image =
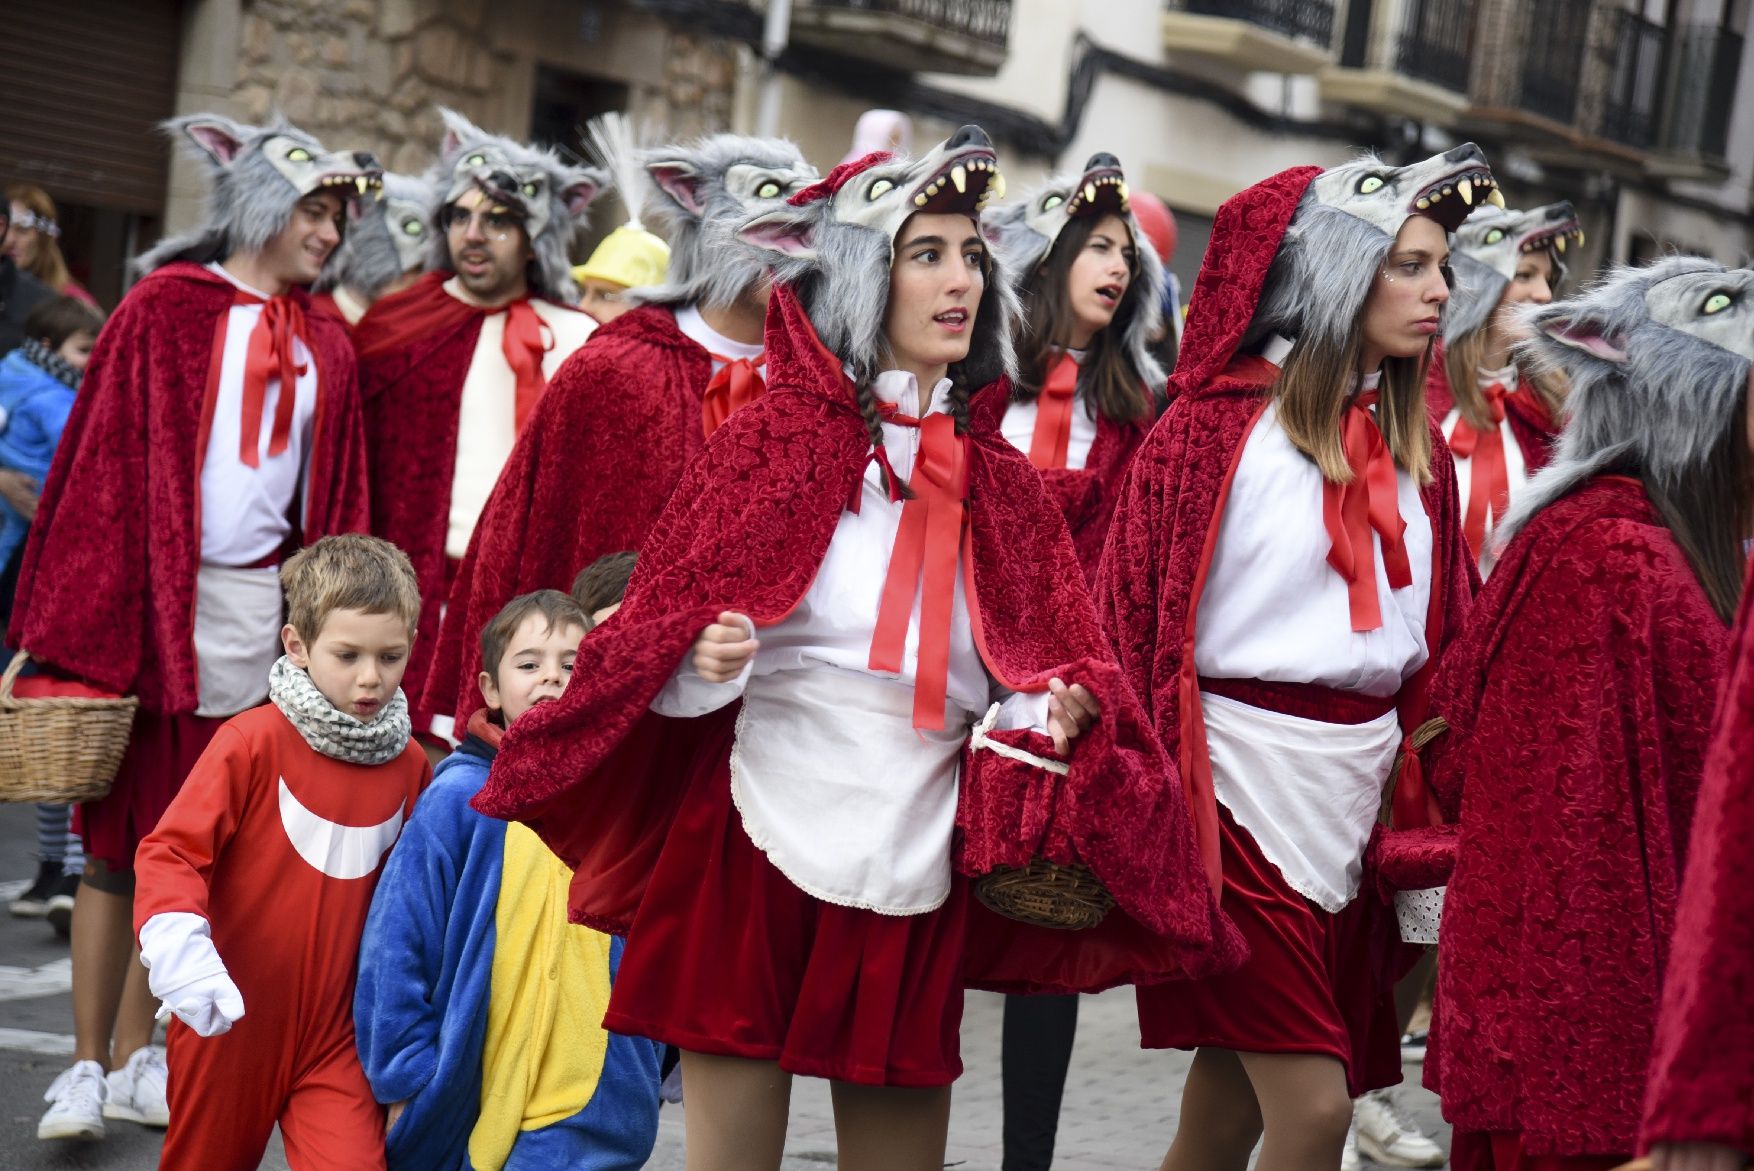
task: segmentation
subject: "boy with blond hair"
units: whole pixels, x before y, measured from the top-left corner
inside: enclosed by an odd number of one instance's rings
[[[504,732],[525,713],[563,693],[589,617],[574,599],[556,590],[541,590],[512,599],[483,629],[480,689],[488,705],[470,718],[462,746],[438,766],[433,783],[387,865],[366,925],[355,1009],[361,1058],[376,1097],[389,1107],[388,1162],[391,1171],[632,1171],[645,1165],[656,1138],[661,1047],[647,1040],[608,1034],[601,1023],[620,956],[621,941],[566,921],[570,871],[527,827],[494,820],[472,810],[468,803],[483,784]]]
[[[160,1168],[254,1171],[277,1122],[294,1171],[382,1169],[383,1120],[359,1065],[350,1008],[361,934],[381,864],[430,775],[423,752],[412,742],[406,701],[399,688],[420,610],[418,588],[406,555],[385,541],[360,535],[327,537],[287,561],[281,571],[288,619],[281,632],[285,654],[271,668],[268,703],[235,717],[220,728],[137,856],[136,929],[152,992],[176,1018],[168,1037],[170,1122]]]

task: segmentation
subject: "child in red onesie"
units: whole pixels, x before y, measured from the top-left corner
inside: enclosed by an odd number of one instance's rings
[[[408,558],[386,541],[359,535],[328,537],[288,561],[281,572],[289,617],[281,635],[286,653],[270,672],[270,702],[235,717],[221,728],[138,853],[135,922],[152,991],[177,1018],[168,1035],[170,1123],[160,1168],[253,1171],[278,1121],[295,1171],[383,1169],[383,1117],[360,1068],[351,1013],[358,945],[381,865],[431,772],[411,737],[407,704],[399,689],[419,612],[418,587]]]

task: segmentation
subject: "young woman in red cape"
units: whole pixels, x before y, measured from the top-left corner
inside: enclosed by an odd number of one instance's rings
[[[964,986],[1059,993],[1207,973],[1238,961],[1240,942],[1218,913],[1177,778],[1106,646],[1063,523],[1026,460],[1000,436],[1013,299],[979,236],[975,215],[998,174],[987,136],[968,126],[916,163],[875,155],[843,167],[741,230],[773,253],[777,275],[767,325],[768,392],[716,430],[644,544],[623,608],[584,641],[567,695],[528,714],[509,734],[476,808],[529,823],[574,870],[572,917],[628,937],[606,1025],[682,1048],[690,1168],[777,1169],[782,1156],[791,1074],[832,1079],[842,1168],[935,1169],[942,1166]],[[968,878],[1035,859],[1088,866],[1117,904],[1096,928],[1070,933],[1003,920],[971,899]]]
[[[1535,334],[1520,355],[1569,380],[1568,418],[1552,465],[1531,482],[1524,500],[1500,528],[1510,539],[1435,683],[1432,707],[1450,726],[1431,756],[1431,785],[1460,836],[1442,917],[1435,1021],[1425,1074],[1453,1126],[1452,1165],[1460,1171],[1607,1171],[1634,1155],[1688,839],[1742,574],[1752,504],[1746,389],[1754,350],[1754,273],[1682,256],[1613,275],[1581,296],[1525,315]]]
[[[1136,457],[1112,525],[1097,591],[1106,627],[1158,730],[1199,793],[1195,817],[1217,827],[1224,908],[1251,947],[1247,964],[1223,978],[1138,991],[1143,1045],[1196,1050],[1166,1171],[1241,1171],[1264,1132],[1259,1171],[1338,1168],[1356,1094],[1400,1080],[1392,981],[1405,961],[1392,918],[1364,881],[1363,859],[1402,736],[1421,723],[1430,664],[1457,630],[1477,579],[1461,533],[1454,474],[1424,405],[1424,369],[1449,291],[1447,234],[1494,183],[1473,144],[1400,169],[1370,157],[1326,171],[1298,167],[1257,184],[1221,206],[1193,297],[1168,408]],[[1405,821],[1430,817],[1417,784],[1403,783]]]

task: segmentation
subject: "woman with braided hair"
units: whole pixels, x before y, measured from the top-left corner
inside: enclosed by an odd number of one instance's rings
[[[771,1171],[781,1164],[792,1075],[832,1079],[842,1168],[935,1171],[943,1164],[964,986],[1057,994],[1208,972],[1241,958],[1205,881],[1180,787],[1108,651],[1063,522],[1025,458],[1000,435],[1014,302],[977,229],[978,208],[1001,183],[987,136],[970,126],[915,163],[877,154],[845,165],[739,231],[772,255],[776,278],[766,330],[768,392],[715,431],[643,546],[623,608],[583,642],[568,692],[513,727],[476,808],[529,823],[574,871],[573,916],[628,938],[605,1025],[682,1049],[690,1169]],[[1117,903],[1097,927],[1073,933],[1002,919],[972,898],[969,878],[1038,858],[1089,867]]]

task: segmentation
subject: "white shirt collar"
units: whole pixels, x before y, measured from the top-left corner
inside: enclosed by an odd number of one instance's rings
[[[211,271],[219,275],[235,287],[263,300],[271,299],[271,295],[255,288],[241,281],[227,270],[218,262],[211,262],[205,266]]]
[[[695,305],[684,305],[673,310],[678,328],[683,334],[711,353],[732,361],[740,358],[752,360],[763,352],[763,345],[735,341],[714,330],[706,321]]]
[[[924,412],[919,409],[919,390],[917,380],[911,372],[897,369],[880,372],[871,384],[872,393],[880,400],[895,405],[901,412],[921,417],[932,411],[942,411],[947,409],[950,390],[953,384],[949,378],[940,379],[933,390],[929,407]]]
[[[1481,390],[1498,383],[1508,390],[1514,390],[1518,383],[1518,371],[1514,361],[1496,370],[1481,368],[1477,370],[1477,383]]]
[[[1294,340],[1278,334],[1274,334],[1269,337],[1262,347],[1260,356],[1267,361],[1282,368],[1294,344]]]

